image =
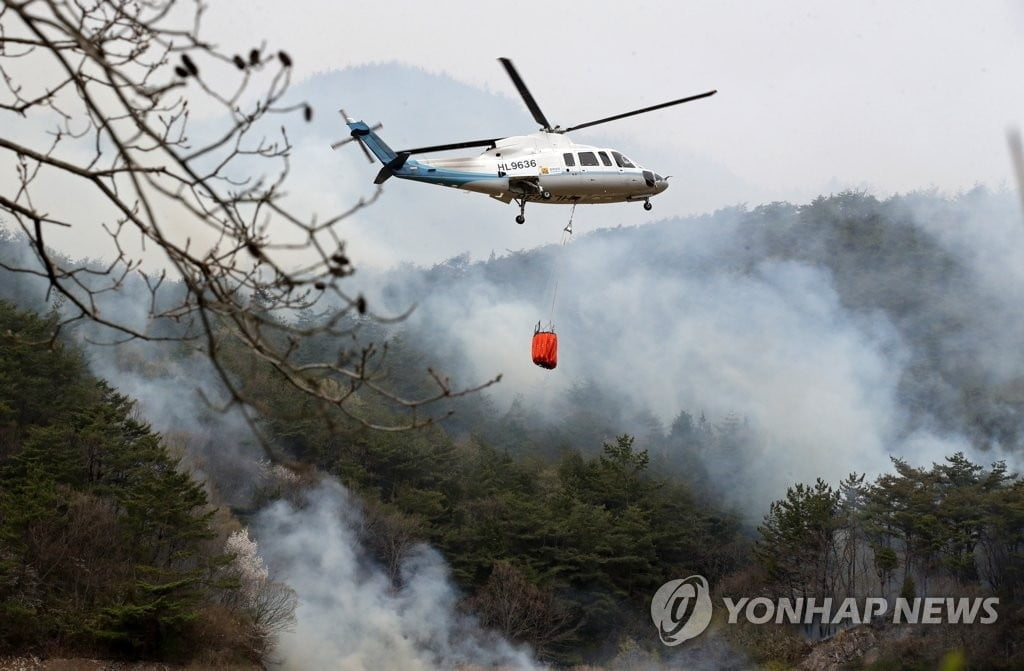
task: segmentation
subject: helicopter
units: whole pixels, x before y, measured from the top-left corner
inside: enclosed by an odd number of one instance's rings
[[[641,201],[645,210],[651,210],[650,198],[666,190],[669,178],[644,168],[617,150],[573,143],[565,134],[570,132],[715,95],[714,90],[564,128],[552,125],[543,113],[510,59],[498,58],[535,120],[541,127],[539,132],[527,135],[456,142],[394,151],[374,132],[382,128],[351,119],[341,110],[351,136],[330,146],[334,149],[355,140],[372,164],[371,152],[383,165],[373,183],[380,184],[393,177],[482,193],[505,203],[516,202],[520,211],[515,219],[518,224],[525,223],[525,207],[528,202],[577,205]],[[470,157],[412,159],[413,155],[441,152],[487,146],[482,154]]]

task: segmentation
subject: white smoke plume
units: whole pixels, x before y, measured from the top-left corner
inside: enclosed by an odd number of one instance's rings
[[[265,558],[275,575],[296,590],[299,600],[295,630],[281,635],[277,652],[282,670],[334,669],[340,671],[368,671],[385,668],[395,671],[425,671],[477,666],[523,669],[537,669],[528,651],[481,629],[471,617],[458,611],[459,596],[441,556],[427,545],[419,546],[402,564],[400,586],[393,585],[383,570],[367,557],[357,538],[360,512],[354,499],[336,482],[327,481],[307,493],[301,507],[280,500],[257,515],[253,528]]]

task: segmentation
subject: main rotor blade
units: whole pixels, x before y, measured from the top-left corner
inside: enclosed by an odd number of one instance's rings
[[[552,130],[551,125],[542,112],[528,89],[512,63],[510,59],[502,57],[498,59],[502,64],[507,72],[537,123],[542,124],[542,130],[548,131]]]
[[[495,138],[491,139],[477,140],[446,144],[429,146],[410,149],[404,149],[399,153],[410,154],[414,154],[436,152],[475,147],[480,147],[485,146],[490,147],[494,147],[497,141],[503,138]]]
[[[712,90],[707,92],[660,104],[604,118],[576,125],[565,129],[565,132],[572,131],[640,114],[660,109],[667,107],[708,97],[717,93],[717,90]]]

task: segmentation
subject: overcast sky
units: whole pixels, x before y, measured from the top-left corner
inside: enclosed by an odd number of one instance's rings
[[[614,147],[673,180],[648,214],[637,204],[589,205],[576,214],[576,232],[774,201],[807,202],[817,196],[855,187],[880,197],[931,187],[951,196],[981,183],[997,189],[1013,184],[1006,130],[1024,125],[1024,2],[791,0],[753,3],[728,0],[689,2],[522,2],[513,6],[476,1],[354,3],[329,1],[219,0],[209,3],[202,35],[227,50],[244,53],[264,40],[272,50],[287,49],[295,62],[297,95],[320,97],[314,125],[296,123],[294,169],[289,190],[303,206],[321,214],[339,212],[370,191],[378,166],[369,166],[352,146],[331,154],[326,145],[347,132],[333,110],[341,106],[371,122],[384,121],[384,138],[401,147],[533,132],[536,127],[496,58],[512,57],[550,121],[566,126],[712,89],[717,96],[573,133],[574,140]],[[385,268],[404,261],[431,264],[468,250],[475,259],[557,241],[569,208],[537,205],[527,209],[527,226],[512,225],[515,208],[479,195],[391,180],[379,202],[350,222],[342,233],[360,264]],[[330,79],[355,65],[399,63],[456,80],[434,80],[441,91],[428,103],[430,89],[392,68],[379,79]],[[104,256],[91,237],[77,246],[85,255]]]
[[[368,62],[399,61],[508,95],[515,93],[495,57],[512,57],[550,120],[568,125],[714,88],[720,91],[716,98],[613,123],[603,131],[639,145],[661,144],[714,161],[747,185],[747,193],[723,194],[721,199],[753,204],[770,199],[802,200],[831,189],[860,185],[883,194],[931,187],[955,191],[983,183],[998,187],[1012,179],[1006,141],[1007,127],[1024,122],[1024,1],[1006,0],[966,3],[958,0],[894,1],[792,0],[756,3],[735,1],[538,3],[436,2],[341,3],[326,1],[218,0],[209,9],[208,34],[225,46],[247,47],[258,36],[293,53],[300,76]],[[675,166],[651,166],[669,174]],[[509,128],[509,135],[533,131]]]

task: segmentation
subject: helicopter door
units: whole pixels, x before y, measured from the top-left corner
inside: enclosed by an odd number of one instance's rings
[[[583,180],[582,166],[578,164],[574,153],[570,152],[565,152],[563,156],[565,167],[565,175],[560,181],[562,195],[570,196],[581,195]]]
[[[592,193],[601,191],[601,186],[598,174],[600,164],[596,153],[592,151],[581,151],[578,153],[580,174],[580,187],[587,193]]]

